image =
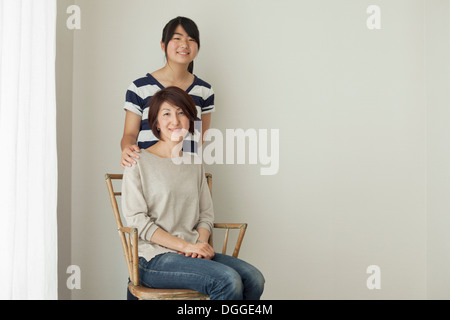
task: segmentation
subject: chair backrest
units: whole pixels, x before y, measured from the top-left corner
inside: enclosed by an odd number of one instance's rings
[[[130,279],[134,284],[138,285],[139,281],[138,270],[136,273],[136,264],[139,258],[135,256],[133,248],[134,244],[137,248],[138,241],[136,228],[124,228],[122,222],[119,207],[117,201],[117,197],[121,196],[121,192],[114,191],[114,186],[112,180],[122,180],[124,174],[106,174],[105,178],[112,207],[114,214],[118,232],[121,242],[124,255],[127,265],[127,267]]]
[[[121,192],[116,192],[113,185],[112,180],[122,180],[123,176],[123,174],[106,174],[105,177],[108,190],[110,197],[111,203],[115,217],[115,220],[118,228],[123,227],[121,219],[120,212],[117,202],[117,198],[115,197],[121,196]]]
[[[128,228],[123,226],[119,207],[117,201],[117,197],[121,196],[121,192],[115,191],[115,189],[112,180],[122,180],[123,174],[107,174],[105,176],[106,183],[115,219],[123,250],[124,256],[126,261],[130,279],[135,285],[139,285],[137,246],[138,242],[137,229],[135,228]],[[247,223],[214,223],[214,228],[221,229],[225,229],[225,233],[222,251],[223,255],[227,253],[227,249],[230,229],[237,229],[239,231],[232,255],[234,257],[238,257],[240,249],[247,227]],[[211,194],[212,196],[212,174],[206,172],[206,179]],[[213,246],[213,234],[211,234],[209,241],[210,245]]]

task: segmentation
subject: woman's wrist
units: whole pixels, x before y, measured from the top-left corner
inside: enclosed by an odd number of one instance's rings
[[[210,231],[206,229],[201,227],[197,230],[198,232],[198,238],[197,243],[208,243],[208,242],[210,235]]]

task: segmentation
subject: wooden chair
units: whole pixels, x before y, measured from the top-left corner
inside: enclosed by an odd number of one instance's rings
[[[106,174],[105,178],[113,210],[122,247],[128,270],[130,281],[128,285],[130,292],[136,297],[141,300],[208,300],[209,296],[193,290],[183,289],[158,289],[150,288],[140,285],[139,280],[138,239],[138,235],[137,228],[129,228],[123,226],[121,219],[120,211],[117,202],[117,197],[121,196],[121,192],[115,192],[112,180],[122,180],[123,174]],[[238,236],[236,242],[232,255],[234,257],[238,257],[240,249],[247,227],[247,223],[214,223],[214,228],[226,230],[222,249],[222,253],[226,254],[230,229],[235,229],[239,230]],[[206,177],[210,192],[212,192],[212,175],[207,172]],[[213,236],[211,235],[209,241],[211,247],[213,244]]]

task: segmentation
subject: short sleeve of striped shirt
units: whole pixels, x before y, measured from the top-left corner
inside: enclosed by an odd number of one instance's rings
[[[142,117],[140,131],[138,137],[138,146],[141,148],[147,148],[158,141],[158,140],[153,134],[148,123],[148,105],[151,98],[155,93],[164,88],[151,74],[147,74],[147,75],[134,81],[128,88],[126,93],[124,109],[132,112]],[[197,116],[200,121],[201,115],[216,111],[214,101],[215,96],[211,85],[194,75],[194,81],[186,91],[194,100],[197,110]]]
[[[209,84],[202,80],[198,78],[196,78],[190,88],[188,88],[187,93],[193,98],[197,108],[198,115],[210,113],[215,111],[215,107],[214,100],[215,96],[212,88]]]

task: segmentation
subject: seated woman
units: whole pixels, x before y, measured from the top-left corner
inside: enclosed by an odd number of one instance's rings
[[[211,300],[225,300],[260,299],[264,286],[264,278],[260,271],[245,261],[215,252],[208,242],[213,226],[214,217],[212,200],[206,180],[203,166],[194,161],[178,161],[194,155],[183,154],[181,147],[184,136],[189,133],[194,133],[194,123],[197,111],[193,100],[187,93],[176,87],[167,87],[154,95],[150,101],[148,121],[153,132],[160,141],[143,151],[136,164],[124,170],[122,189],[122,207],[128,226],[138,228],[139,273],[141,284],[152,288],[167,289],[171,288],[195,290],[209,295]]]

